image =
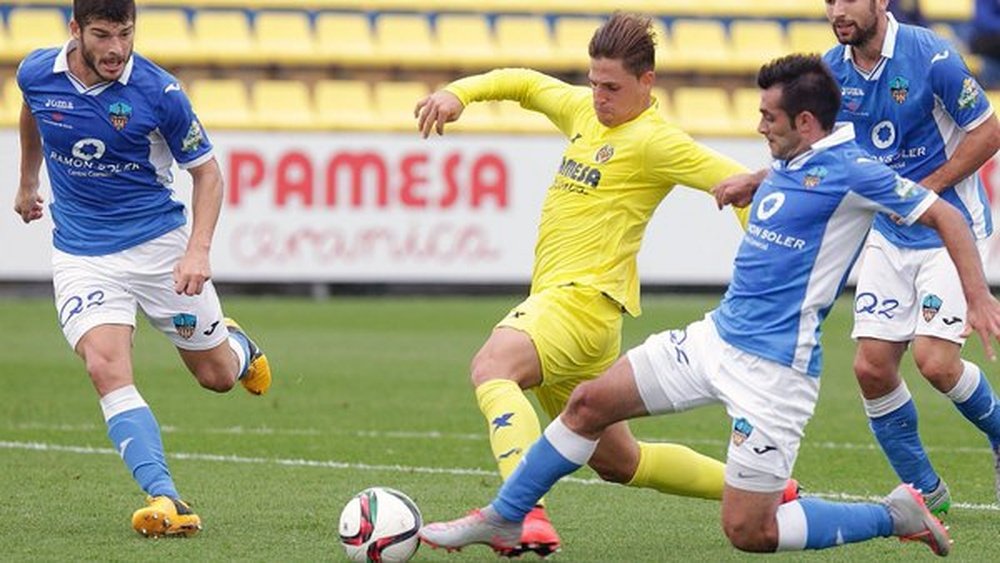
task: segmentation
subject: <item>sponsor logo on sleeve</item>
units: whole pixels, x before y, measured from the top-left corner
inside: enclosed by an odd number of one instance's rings
[[[200,123],[196,120],[192,120],[191,124],[187,133],[182,142],[181,150],[184,152],[192,152],[198,149],[204,139],[204,135]]]

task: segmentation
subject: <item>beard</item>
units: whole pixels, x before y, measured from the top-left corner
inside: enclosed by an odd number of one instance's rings
[[[874,38],[877,32],[877,22],[873,22],[869,27],[861,27],[856,24],[856,32],[853,37],[845,39],[839,39],[840,43],[857,47],[865,45]]]
[[[878,17],[875,0],[872,0],[870,6],[871,24],[867,27],[862,27],[859,22],[854,22],[856,32],[853,37],[845,39],[840,39],[840,36],[837,34],[835,24],[833,27],[835,36],[837,36],[840,43],[857,47],[862,46],[869,42],[876,35],[878,27]]]
[[[106,76],[99,70],[97,57],[87,46],[82,36],[79,41],[79,47],[82,58],[87,67],[99,77],[102,81],[112,81],[118,78],[118,76]],[[127,61],[131,54],[131,48],[121,59],[123,61]]]

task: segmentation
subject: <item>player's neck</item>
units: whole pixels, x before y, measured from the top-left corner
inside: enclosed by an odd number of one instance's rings
[[[73,77],[88,88],[102,82],[106,81],[101,77],[87,64],[82,55],[81,48],[78,46],[67,53],[67,59],[69,70]]]
[[[863,44],[852,48],[854,62],[857,66],[866,71],[871,71],[879,62],[882,58],[882,53],[888,29],[888,17],[883,17],[877,25],[876,34]]]

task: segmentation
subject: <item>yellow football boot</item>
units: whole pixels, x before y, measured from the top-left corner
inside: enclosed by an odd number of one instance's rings
[[[190,537],[202,530],[201,520],[183,501],[165,496],[147,497],[147,506],[134,511],[132,518],[132,527],[143,536],[155,538],[166,536]]]
[[[244,332],[236,321],[230,318],[225,318],[225,323],[230,333],[238,333],[248,340],[250,352],[250,361],[245,374],[240,380],[241,383],[247,391],[255,395],[261,395],[267,392],[271,384],[271,372],[267,358],[263,352],[248,335]]]

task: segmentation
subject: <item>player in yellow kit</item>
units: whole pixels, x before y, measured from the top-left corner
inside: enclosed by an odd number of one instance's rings
[[[658,204],[680,183],[706,192],[726,178],[747,172],[741,165],[699,144],[662,117],[650,90],[654,84],[654,34],[649,17],[618,13],[596,31],[590,43],[590,88],[574,86],[529,69],[501,69],[460,79],[418,102],[415,112],[420,130],[425,138],[434,130],[443,135],[445,123],[457,120],[468,103],[490,100],[517,100],[524,108],[545,114],[570,141],[545,200],[540,221],[530,296],[500,321],[473,360],[470,374],[479,406],[487,421],[492,450],[504,480],[510,475],[530,445],[540,436],[539,420],[523,391],[531,388],[550,417],[557,416],[578,383],[598,376],[619,357],[623,312],[637,317],[641,312],[636,258],[646,226]],[[589,464],[603,479],[680,495],[717,499],[722,498],[724,464],[677,444],[637,442],[624,422],[606,430]],[[559,538],[540,505],[528,515],[517,554],[532,551],[545,556],[560,548]],[[737,210],[741,223],[745,225],[745,212]]]

